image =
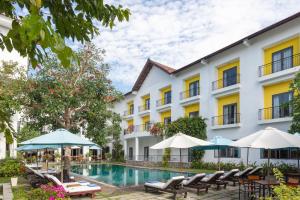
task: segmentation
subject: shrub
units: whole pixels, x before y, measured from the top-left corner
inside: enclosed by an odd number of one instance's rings
[[[105,153],[105,158],[110,161],[112,158],[112,154],[110,153]]]
[[[29,192],[29,197],[30,195],[31,199],[40,200],[70,200],[70,198],[66,197],[65,194],[64,188],[61,186],[54,186],[51,184],[47,184],[49,185],[41,185],[41,187],[36,189],[34,189]]]
[[[277,168],[281,173],[285,174],[287,172],[297,172],[297,167],[294,165],[288,164],[283,162],[281,163],[270,163],[270,174],[274,173],[272,169]],[[267,162],[262,164],[263,170],[263,171],[266,175],[267,174],[268,166]]]
[[[201,169],[218,170],[219,168],[219,167],[218,163],[210,162],[193,161],[191,164],[191,168],[196,169]],[[220,164],[220,168],[223,170],[228,171],[232,169],[237,168],[241,170],[245,169],[245,165],[242,163],[225,163],[221,162]]]
[[[284,181],[283,175],[279,169],[275,168],[273,170],[274,176],[275,174],[276,179],[280,181],[280,185],[273,188],[275,198],[271,197],[267,198],[267,200],[277,199],[284,200],[299,200],[300,198],[300,187],[298,186],[295,187],[287,186]]]
[[[17,159],[7,158],[8,159],[1,160],[0,163],[0,177],[12,177],[21,175],[24,169],[24,165],[18,160]]]

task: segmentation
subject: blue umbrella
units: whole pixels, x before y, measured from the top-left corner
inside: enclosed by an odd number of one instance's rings
[[[91,146],[96,145],[96,144],[79,136],[72,133],[65,129],[58,129],[54,131],[44,135],[39,136],[35,138],[19,143],[22,145],[60,145],[61,149],[65,146],[79,145],[86,146]],[[61,180],[63,183],[63,170],[61,170]],[[61,153],[61,166],[63,166],[63,158]]]
[[[56,149],[61,147],[58,145],[23,145],[16,148],[17,151],[30,151],[44,149]]]
[[[218,159],[219,171],[220,169],[220,150],[225,148],[230,147],[233,142],[232,140],[225,138],[221,136],[215,136],[210,140],[208,141],[212,143],[211,145],[198,146],[193,148],[193,149],[204,150],[213,150],[217,149],[218,151]]]

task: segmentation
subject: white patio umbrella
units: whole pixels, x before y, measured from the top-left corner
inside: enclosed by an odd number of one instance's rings
[[[181,162],[181,149],[184,149],[193,147],[198,146],[211,145],[212,143],[193,137],[186,135],[182,133],[177,133],[177,134],[158,143],[149,148],[154,149],[159,149],[172,148],[176,148],[180,150],[180,164]]]
[[[299,148],[300,146],[300,137],[279,130],[275,128],[269,127],[242,138],[232,143],[231,146],[249,148],[254,148],[267,149],[268,151],[268,174],[269,176],[270,159],[271,149],[290,148]]]

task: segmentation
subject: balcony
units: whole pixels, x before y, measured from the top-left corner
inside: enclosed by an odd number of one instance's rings
[[[212,117],[212,129],[232,128],[239,127],[240,127],[240,113],[235,113],[232,115],[224,115],[216,116]]]
[[[123,116],[123,118],[128,119],[133,118],[134,110],[132,109],[130,110],[128,110],[124,111]]]
[[[227,77],[227,78],[220,79],[213,82],[212,83],[212,94],[216,96],[221,96],[226,95],[233,94],[238,92],[240,87],[240,74],[235,74],[237,75]]]
[[[188,90],[181,92],[180,93],[180,104],[186,105],[194,103],[198,101],[199,101],[200,97],[199,94],[200,96],[200,89],[199,87],[197,88],[192,88]]]
[[[164,99],[160,99],[156,101],[156,109],[161,112],[167,110],[169,110],[171,107],[171,98],[162,98]]]
[[[147,105],[142,105],[138,107],[139,115],[144,116],[144,115],[148,115],[150,112],[150,105],[148,104],[149,105],[145,104]]]
[[[126,129],[124,129],[124,135],[126,139],[130,138],[139,137],[151,136],[150,131],[153,126],[153,123],[145,123],[147,124],[134,125],[130,126]]]
[[[299,65],[300,67],[300,54],[295,54],[295,55],[278,60],[261,66],[259,66],[259,82],[265,83],[268,84],[272,84],[278,82],[289,80],[294,78],[296,73],[300,70]]]
[[[279,106],[272,107],[259,109],[258,114],[259,125],[260,124],[272,123],[281,122],[285,122],[290,121],[292,120],[293,112],[291,103],[287,103]]]

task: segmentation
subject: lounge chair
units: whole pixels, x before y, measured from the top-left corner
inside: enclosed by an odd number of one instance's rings
[[[219,180],[224,181],[229,181],[233,182],[233,186],[237,185],[236,184],[236,182],[238,182],[236,178],[234,178],[234,175],[239,172],[239,169],[233,169],[227,172],[219,178]]]
[[[54,176],[48,174],[44,176],[46,177],[50,180],[56,185],[62,186],[67,195],[70,196],[89,195],[93,198],[95,197],[95,193],[101,191],[101,187],[96,185],[97,184],[91,184],[86,182],[85,184],[79,183],[81,182],[76,182],[62,183]]]
[[[187,196],[187,190],[184,189],[182,185],[182,181],[185,179],[184,176],[176,176],[178,177],[173,177],[169,180],[166,183],[157,181],[153,182],[145,182],[144,186],[145,188],[145,192],[148,192],[149,190],[154,191],[159,191],[168,192],[173,194],[173,198],[176,199],[176,195],[182,193],[184,194],[184,198],[188,197]]]
[[[27,179],[28,179],[30,184],[31,184],[32,187],[36,188],[43,184],[47,184],[48,182],[48,181],[44,176],[44,175],[30,167],[26,166],[26,171],[28,171]]]
[[[262,174],[262,172],[263,168],[261,167],[257,167],[253,169],[247,174],[248,176],[252,175],[256,175],[261,176]]]
[[[203,184],[199,182],[207,175],[204,173],[200,173],[202,174],[197,174],[182,182],[183,186],[184,187],[188,188],[192,188],[197,189],[197,195],[201,194],[200,193],[200,189],[205,189],[205,192],[208,192],[208,188],[211,186],[208,184]]]
[[[239,172],[234,175],[234,176],[237,180],[240,179],[247,177],[248,173],[253,170],[253,167],[249,167],[245,169],[244,170]]]
[[[208,185],[210,184],[211,185],[216,185],[217,187],[218,190],[222,184],[223,185],[225,189],[228,182],[220,180],[219,178],[223,175],[224,175],[224,171],[216,171],[215,173],[207,175],[202,179],[201,178],[200,183]]]

